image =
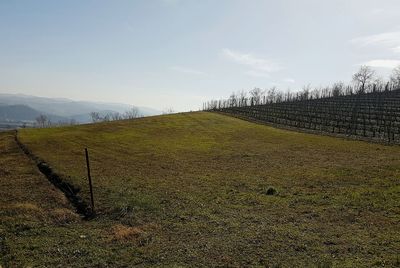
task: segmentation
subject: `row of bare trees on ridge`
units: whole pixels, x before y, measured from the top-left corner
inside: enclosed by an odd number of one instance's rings
[[[241,118],[254,120],[281,126],[297,128],[340,135],[352,136],[392,143],[400,143],[400,66],[394,69],[389,81],[385,81],[376,78],[375,73],[370,67],[362,66],[353,76],[353,84],[349,85],[339,82],[329,87],[313,89],[309,86],[304,87],[301,92],[291,93],[290,91],[285,94],[275,88],[263,91],[257,88],[250,91],[248,98],[246,92],[234,93],[228,99],[204,103],[204,110],[218,111]]]
[[[99,112],[91,112],[90,115],[91,118],[93,123],[100,122],[116,121],[118,120],[133,119],[143,117],[138,108],[134,107],[131,108],[123,113],[115,112],[106,113],[103,117]]]
[[[368,66],[361,66],[359,70],[353,75],[351,84],[346,84],[343,82],[337,82],[330,86],[313,88],[309,85],[303,87],[301,91],[295,92],[288,90],[284,92],[280,90],[275,86],[268,89],[255,88],[247,92],[243,90],[238,92],[233,92],[227,99],[213,100],[203,103],[203,110],[215,110],[234,107],[242,107],[275,103],[297,101],[301,101],[315,99],[344,96],[376,92],[389,91],[400,88],[400,65],[394,69],[388,81],[386,81],[376,75],[375,71]]]

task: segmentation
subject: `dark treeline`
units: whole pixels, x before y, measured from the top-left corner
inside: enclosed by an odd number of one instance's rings
[[[283,91],[280,90],[275,86],[268,89],[255,88],[247,92],[243,90],[238,92],[233,92],[227,99],[213,100],[203,103],[203,110],[217,110],[226,108],[251,106],[258,105],[264,105],[274,103],[300,101],[325,98],[344,96],[349,96],[374,92],[390,91],[400,87],[400,66],[394,69],[390,79],[386,81],[376,76],[374,71],[369,66],[361,66],[358,72],[353,75],[353,79],[351,84],[346,84],[343,82],[337,82],[330,86],[313,88],[309,85],[303,87],[301,91],[293,92],[291,90]]]
[[[204,105],[206,110],[217,111],[252,120],[321,132],[360,137],[376,140],[399,143],[400,139],[400,67],[394,70],[390,81],[374,80],[374,73],[370,68],[363,66],[353,77],[354,85],[346,85],[342,83],[336,83],[332,86],[318,89],[312,89],[308,86],[298,93],[292,93],[288,92],[284,94],[275,88],[265,91],[256,88],[249,92],[250,98],[246,93],[232,94],[228,100],[212,101]]]

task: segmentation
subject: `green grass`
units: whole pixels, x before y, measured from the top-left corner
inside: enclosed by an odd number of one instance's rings
[[[14,140],[13,132],[4,133],[0,134],[0,267],[56,267],[60,265],[63,267],[104,266],[112,259],[118,266],[120,251],[119,247],[113,252],[114,245],[110,245],[110,231],[111,226],[104,223],[82,221],[78,215],[74,213],[73,209],[62,193],[51,185],[38,171],[34,163],[29,160],[18,147]]]
[[[20,138],[35,154],[44,159],[73,184],[81,187],[81,195],[88,201],[88,191],[83,148],[88,147],[90,153],[95,197],[98,216],[94,221],[66,224],[67,231],[74,232],[83,227],[91,233],[92,244],[85,251],[87,265],[110,262],[160,266],[283,266],[330,267],[397,266],[400,249],[400,191],[399,181],[400,169],[400,148],[281,130],[213,113],[188,113],[63,128],[39,129],[27,129],[20,132]],[[267,196],[266,190],[271,187],[278,192]],[[34,237],[40,242],[42,234]]]

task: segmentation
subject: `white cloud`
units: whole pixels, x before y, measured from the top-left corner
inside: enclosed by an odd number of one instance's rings
[[[206,75],[208,74],[202,71],[196,70],[191,68],[180,66],[172,66],[170,69],[174,71],[186,74],[202,76]]]
[[[381,14],[386,11],[384,10],[386,9],[380,8],[375,8],[371,10],[371,13],[375,15],[380,14]]]
[[[396,46],[398,47],[393,47],[392,50],[396,53],[400,53],[400,46]]]
[[[389,32],[378,34],[360,37],[355,38],[351,40],[351,43],[355,44],[355,45],[363,47],[370,46],[377,46],[389,48],[395,52],[400,52],[400,31],[395,31],[397,32]]]
[[[386,68],[390,68],[392,69],[400,65],[400,60],[372,60],[365,62],[360,65],[366,65],[371,67]]]
[[[287,78],[283,80],[284,82],[291,83],[295,83],[295,80],[291,78]]]
[[[226,48],[222,50],[222,55],[226,58],[237,63],[251,68],[251,70],[245,72],[247,75],[259,77],[269,77],[269,73],[284,69],[280,65],[273,61],[267,59],[259,58],[253,55],[239,52]]]
[[[265,72],[261,72],[256,70],[250,70],[245,72],[243,72],[247,75],[255,77],[270,78],[270,75],[269,74]]]

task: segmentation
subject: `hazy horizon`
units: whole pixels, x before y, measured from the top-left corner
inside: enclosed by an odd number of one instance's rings
[[[90,100],[86,100],[76,99],[64,97],[52,97],[46,96],[34,95],[22,93],[4,93],[0,92],[0,97],[3,95],[17,96],[21,96],[29,98],[40,98],[55,100],[65,101],[82,102],[86,102],[102,104],[112,104],[123,105],[127,105],[135,107],[151,108],[153,107],[139,106],[133,104],[121,102],[103,101]],[[163,111],[159,110],[157,110],[161,112]]]
[[[160,110],[171,107],[178,111],[198,110],[204,101],[226,97],[233,91],[248,90],[255,87],[266,88],[276,86],[283,90],[290,88],[295,91],[307,83],[313,86],[328,85],[336,81],[349,82],[353,73],[363,64],[373,67],[380,76],[387,78],[393,68],[400,64],[400,25],[397,17],[400,12],[400,2],[394,0],[372,1],[353,0],[319,1],[315,0],[255,1],[233,0],[212,1],[170,0],[133,1],[58,1],[0,1],[0,32],[2,39],[0,46],[0,70],[2,74],[0,81],[0,93],[22,94],[54,98],[67,98],[73,100],[128,104],[149,107]]]

